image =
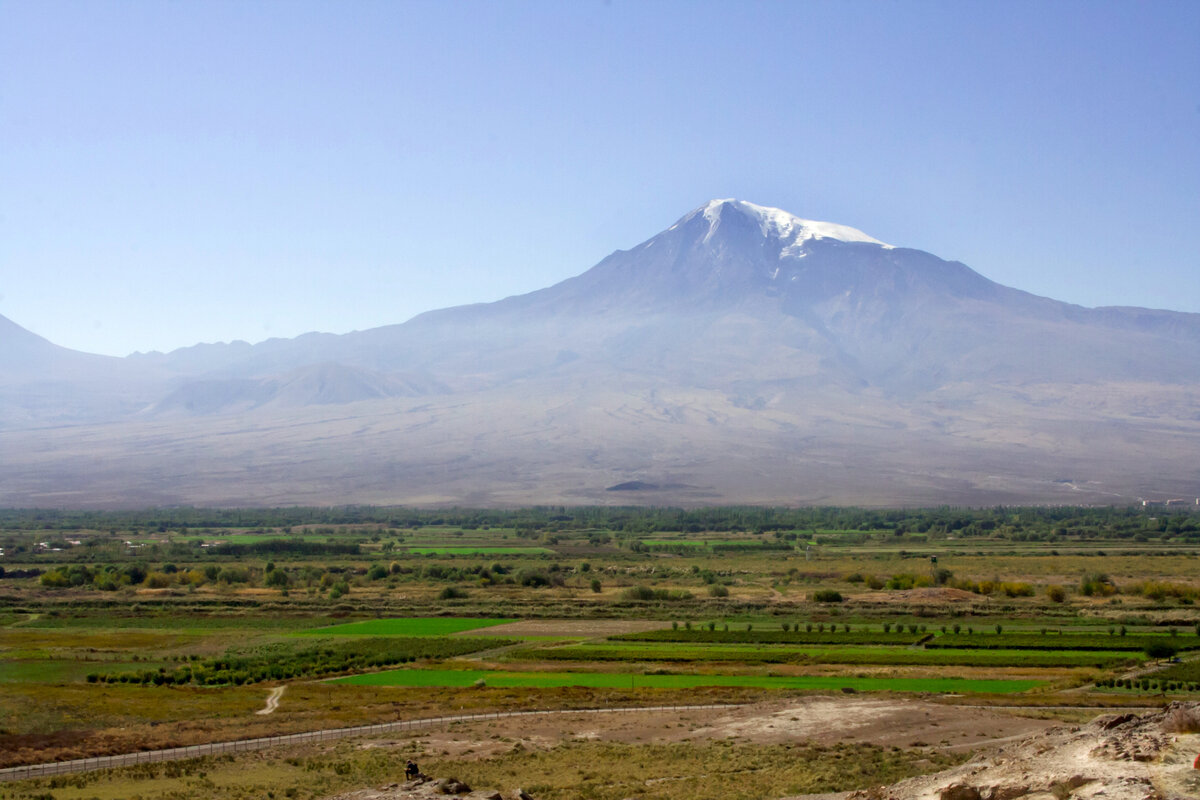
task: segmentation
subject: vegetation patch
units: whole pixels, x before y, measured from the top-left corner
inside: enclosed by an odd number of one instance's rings
[[[1131,635],[1071,633],[1057,634],[982,634],[938,636],[926,645],[930,648],[1000,649],[1020,650],[1133,651],[1144,651],[1152,645],[1167,644],[1179,651],[1200,649],[1200,636],[1190,635],[1171,636],[1157,635]]]
[[[554,551],[546,548],[536,547],[526,547],[456,546],[440,547],[430,546],[428,547],[412,547],[406,548],[406,552],[416,555],[480,555],[484,556],[495,555],[553,555]]]
[[[200,660],[169,671],[165,668],[132,672],[101,672],[88,675],[87,680],[94,683],[136,683],[146,685],[238,685],[268,681],[318,677],[389,666],[427,658],[446,658],[512,643],[517,640],[457,638],[380,637],[335,641],[297,650],[289,644],[267,645],[247,654],[231,654],[219,658]]]
[[[336,682],[357,685],[384,686],[436,686],[555,687],[576,686],[594,688],[648,688],[671,689],[719,686],[776,689],[923,692],[983,693],[1010,693],[1026,691],[1043,683],[1035,680],[999,680],[955,678],[888,678],[854,677],[671,674],[647,674],[592,672],[514,672],[470,670],[399,669],[340,678]]]
[[[393,618],[366,620],[306,630],[298,633],[306,635],[337,636],[394,636],[415,637],[442,636],[509,623],[515,621],[510,619],[490,618],[469,618],[427,617],[425,618]]]
[[[969,651],[856,646],[795,648],[786,646],[748,647],[733,645],[690,646],[681,644],[622,645],[613,643],[601,643],[516,651],[510,655],[515,660],[663,662],[724,662],[871,665],[957,666],[1055,668],[1092,667],[1102,668],[1141,662],[1141,654],[1125,652],[1093,651],[1034,652],[1017,650],[991,650]]]
[[[675,642],[697,644],[703,643],[720,644],[733,643],[738,644],[877,645],[913,645],[927,635],[919,632],[909,633],[873,631],[861,629],[846,631],[844,626],[835,626],[837,630],[822,631],[754,629],[750,623],[737,629],[712,628],[668,629],[637,632],[610,637],[615,640],[647,642]]]
[[[177,800],[245,800],[274,797],[314,800],[361,787],[394,783],[408,758],[416,758],[425,772],[437,776],[454,776],[474,787],[489,789],[521,786],[539,800],[615,800],[630,796],[653,800],[746,800],[803,793],[842,791],[870,787],[953,766],[966,757],[859,744],[815,744],[757,745],[718,743],[632,744],[600,742],[569,742],[546,749],[515,747],[493,758],[449,757],[414,744],[403,747],[361,747],[359,743],[342,742],[330,745],[142,765],[7,784],[4,794],[17,800],[40,798],[116,800],[133,797],[167,797]]]

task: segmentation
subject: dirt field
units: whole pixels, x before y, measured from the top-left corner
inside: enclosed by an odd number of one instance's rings
[[[549,748],[571,738],[629,743],[730,740],[739,742],[769,744],[809,740],[824,743],[841,741],[900,747],[971,748],[993,741],[1025,736],[1051,726],[1053,722],[1017,717],[1001,711],[958,707],[900,698],[811,697],[779,703],[767,703],[722,710],[604,714],[578,714],[572,713],[454,725],[446,730],[432,731],[421,737],[426,749],[450,757],[486,758],[506,752],[519,744],[525,748]]]

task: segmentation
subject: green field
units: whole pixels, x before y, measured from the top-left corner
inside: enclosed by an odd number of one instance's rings
[[[1171,636],[1162,634],[1129,636],[1069,633],[1064,634],[1042,635],[1025,633],[996,635],[978,633],[971,635],[944,635],[936,637],[927,644],[928,648],[963,649],[1052,650],[1075,650],[1140,651],[1153,644],[1164,644],[1172,646],[1178,651],[1184,651],[1200,649],[1200,637],[1193,634]]]
[[[415,555],[477,555],[481,556],[504,555],[553,555],[555,551],[545,548],[539,547],[467,546],[434,547],[402,547],[400,551]]]
[[[542,649],[521,650],[511,655],[515,659],[570,661],[648,661],[683,662],[806,663],[810,664],[959,666],[1056,668],[1061,667],[1109,667],[1125,663],[1136,663],[1145,658],[1140,654],[1115,651],[1075,651],[1049,652],[1010,650],[931,650],[889,647],[849,646],[809,647],[716,645],[700,646],[661,644],[632,645],[601,643]]]
[[[407,636],[411,637],[432,636],[441,636],[504,624],[514,621],[510,619],[488,618],[462,618],[432,617],[430,618],[395,618],[367,620],[299,631],[303,635],[340,636]]]
[[[740,675],[650,675],[627,673],[573,672],[513,672],[470,670],[437,670],[399,669],[340,678],[332,682],[355,685],[412,687],[468,687],[481,680],[492,687],[523,687],[652,688],[675,689],[719,686],[776,689],[790,689],[878,691],[959,693],[1012,693],[1026,691],[1043,683],[1035,680],[984,680],[953,678],[879,678],[802,676],[794,677]]]
[[[28,616],[8,628],[15,631],[40,630],[82,629],[88,632],[115,630],[167,631],[182,634],[202,634],[216,631],[235,630],[277,632],[312,628],[314,623],[333,623],[334,619],[325,614],[304,616],[292,615],[239,614],[221,616],[178,613],[174,614],[153,611],[130,615],[126,613],[105,613],[89,611],[81,611],[68,616]]]
[[[0,661],[0,683],[33,683],[54,684],[83,682],[88,674],[101,671],[124,672],[158,668],[159,662],[105,661],[92,661],[61,659],[41,659],[39,660],[22,660]]]
[[[933,634],[923,633],[885,632],[860,629],[848,632],[784,631],[778,628],[770,629],[713,630],[701,629],[669,629],[665,628],[610,637],[614,640],[629,642],[676,642],[684,644],[760,644],[823,645],[843,646],[870,645],[911,646]]]
[[[892,692],[962,695],[962,703],[1030,706],[1029,713],[1081,720],[1093,706],[1156,705],[1200,690],[1200,515],[1200,510],[1028,508],[890,510],[840,509],[544,507],[506,511],[340,507],[303,509],[150,509],[138,512],[0,511],[4,603],[0,625],[0,766],[461,713],[720,702],[792,704],[801,693]],[[539,798],[575,798],[584,768],[593,787],[627,769],[628,753],[606,742],[562,762],[562,773]],[[373,783],[344,773],[344,760],[377,752],[347,743],[324,762],[334,787],[289,748],[299,798],[329,796]],[[663,733],[689,771],[670,800],[686,800],[728,768],[728,746],[678,741],[687,731]],[[173,797],[146,771],[111,793],[51,778],[21,797]],[[286,794],[278,779],[236,772],[226,788],[189,778],[189,797],[228,800]],[[419,740],[394,740],[395,755],[438,764]],[[1156,643],[1180,649],[1184,661],[1151,663],[1145,649]],[[472,744],[463,763],[505,762],[504,752]],[[830,768],[840,776],[856,766],[847,749],[830,750]],[[278,714],[259,715],[270,691],[287,686]],[[643,793],[654,784],[610,787],[613,799]],[[727,785],[773,771],[754,761]],[[933,725],[902,743],[944,739]],[[675,775],[651,758],[646,779]],[[530,783],[523,768],[499,785]],[[916,752],[922,763],[950,738]],[[743,791],[742,797],[785,796],[783,792]],[[520,757],[541,761],[541,748],[528,747]],[[1162,671],[1127,679],[1139,665]],[[379,772],[379,783],[392,780],[393,763]],[[953,757],[969,755],[955,739]],[[200,548],[196,539],[228,545]]]

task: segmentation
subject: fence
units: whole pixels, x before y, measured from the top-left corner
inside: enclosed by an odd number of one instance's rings
[[[0,769],[0,782],[30,779],[134,765],[255,751],[285,745],[327,741],[356,736],[403,731],[461,722],[471,722],[523,716],[557,714],[586,714],[702,710],[738,708],[741,704],[708,704],[697,705],[495,712],[458,715],[383,723],[301,733],[204,744],[182,747],[13,767]]]

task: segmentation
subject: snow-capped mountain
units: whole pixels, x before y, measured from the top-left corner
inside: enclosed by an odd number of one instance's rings
[[[401,324],[343,335],[315,334],[258,344],[204,345],[171,353],[106,360],[102,370],[82,369],[98,358],[64,351],[13,325],[0,323],[0,341],[13,355],[0,362],[0,445],[0,503],[33,504],[67,484],[82,504],[113,496],[113,502],[629,502],[627,493],[603,493],[609,485],[672,487],[649,493],[650,502],[984,502],[1133,500],[1157,491],[1183,494],[1200,475],[1187,456],[1200,442],[1200,315],[1129,308],[1085,309],[998,285],[957,262],[880,241],[859,230],[737,200],[711,200],[657,235],[551,287],[500,301],[428,312]],[[115,489],[72,471],[68,454],[84,440],[45,432],[59,425],[102,422],[106,452],[135,472]],[[18,472],[25,454],[46,446],[49,437],[64,456],[41,473]],[[240,453],[250,472],[238,474],[196,431],[209,431]],[[132,450],[152,432],[161,454]],[[169,445],[186,424],[188,446]],[[172,486],[149,476],[176,475]]]

